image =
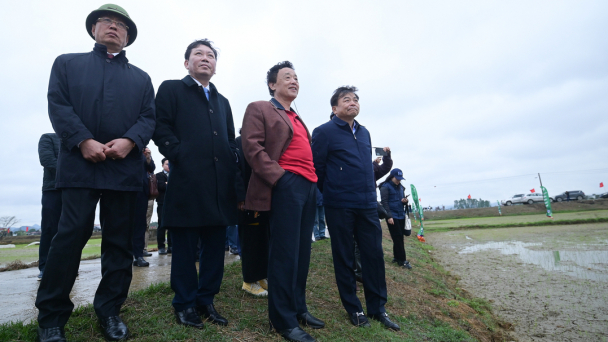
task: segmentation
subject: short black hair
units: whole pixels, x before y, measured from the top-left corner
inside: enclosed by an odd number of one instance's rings
[[[161,167],[164,165],[165,161],[169,160],[167,159],[169,158],[163,158],[161,161]]]
[[[355,93],[359,90],[354,86],[343,86],[338,88],[334,91],[334,92],[330,100],[331,107],[339,105],[338,104],[338,100],[343,97],[347,94],[349,93],[353,93],[358,100],[359,96]]]
[[[212,44],[213,42],[205,38],[206,39],[202,39],[196,40],[190,44],[189,44],[185,53],[185,60],[189,60],[190,55],[192,50],[197,47],[201,45],[204,45],[210,48],[214,54],[214,55],[217,61],[218,55],[217,50],[214,48]]]
[[[276,83],[277,81],[277,76],[280,69],[287,68],[295,69],[292,63],[288,61],[284,61],[275,65],[268,70],[267,75],[267,84],[269,92],[271,96],[274,96],[274,90],[271,89],[269,85],[271,83]]]

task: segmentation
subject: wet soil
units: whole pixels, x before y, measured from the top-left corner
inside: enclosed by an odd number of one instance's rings
[[[435,258],[449,271],[460,278],[460,285],[470,292],[493,303],[495,313],[505,320],[514,323],[515,336],[521,341],[608,341],[608,224],[586,224],[579,225],[468,230],[426,234],[427,243],[433,245]]]
[[[0,323],[5,323],[11,321],[21,321],[28,322],[37,317],[37,310],[34,304],[39,283],[36,278],[39,272],[38,267],[0,273],[0,287],[5,294],[10,292],[10,296],[4,296],[0,305]],[[79,275],[75,283],[70,296],[73,303],[77,306],[92,303],[93,299],[101,278],[101,259],[80,261]],[[150,263],[150,267],[133,267],[133,277],[129,291],[135,291],[149,287],[152,283],[168,282],[170,278],[171,255],[160,255],[156,252],[152,252],[153,256],[144,258]],[[231,263],[238,260],[238,256],[225,254],[225,264]]]

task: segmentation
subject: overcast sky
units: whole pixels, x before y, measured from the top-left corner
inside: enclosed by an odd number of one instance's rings
[[[212,1],[119,1],[139,27],[137,40],[126,51],[130,62],[150,74],[156,90],[163,80],[184,78],[183,56],[186,46],[196,38],[210,38],[219,49],[217,72],[212,81],[231,104],[237,130],[241,125],[244,109],[252,101],[269,99],[264,74],[273,64],[287,59],[294,63],[300,82],[300,93],[294,105],[310,130],[329,119],[331,92],[340,85],[356,85],[359,89],[361,111],[357,120],[371,132],[373,146],[391,146],[396,167],[403,169],[406,185],[415,184],[424,206],[451,206],[454,200],[469,196],[494,201],[539,188],[538,171],[551,196],[566,190],[582,190],[589,194],[608,191],[598,187],[600,182],[608,183],[608,1],[597,1]],[[59,54],[90,51],[94,43],[85,30],[85,17],[104,2],[67,0],[61,1],[16,1],[4,6],[0,19],[3,24],[0,61],[0,114],[2,121],[0,157],[5,168],[0,181],[0,216],[16,215],[25,226],[40,222],[40,202],[43,171],[38,159],[37,146],[40,135],[53,130],[48,117],[46,96],[51,65]],[[152,141],[153,158],[160,164],[161,156]]]

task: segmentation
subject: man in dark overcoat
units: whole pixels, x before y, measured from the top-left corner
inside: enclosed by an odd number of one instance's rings
[[[77,275],[82,250],[92,234],[96,207],[99,202],[102,232],[101,261],[102,277],[93,302],[103,333],[108,340],[120,340],[128,338],[128,329],[119,316],[120,308],[126,299],[132,276],[132,239],[136,193],[142,189],[142,150],[148,143],[154,131],[155,123],[154,91],[150,77],[143,71],[128,62],[123,48],[133,43],[137,35],[137,28],[124,9],[115,5],[107,4],[90,13],[86,20],[86,30],[96,43],[92,52],[65,54],[57,57],[52,67],[48,93],[48,109],[53,128],[61,140],[55,187],[62,189],[62,211],[56,236],[52,241],[45,269],[36,299],[40,341],[65,341],[64,327],[74,307],[69,296]]]
[[[235,184],[237,165],[234,124],[229,102],[210,81],[215,72],[217,52],[208,39],[194,41],[187,47],[184,64],[189,74],[181,80],[164,81],[159,88],[156,100],[157,112],[157,125],[153,140],[163,155],[169,159],[171,168],[170,180],[167,185],[161,224],[171,230],[173,245],[171,269],[171,286],[175,293],[173,304],[178,323],[199,328],[204,327],[199,315],[216,324],[227,325],[228,321],[217,312],[214,306],[214,296],[219,293],[224,267],[224,244],[226,236],[226,226],[237,224],[237,202]],[[197,256],[197,243],[201,239],[201,253]],[[198,257],[200,271],[198,277],[195,263]]]
[[[382,234],[377,209],[376,187],[371,159],[372,155],[371,137],[366,128],[358,123],[355,118],[359,113],[359,98],[354,87],[340,87],[335,91],[330,100],[334,115],[330,121],[316,128],[312,135],[312,148],[316,173],[318,177],[317,185],[323,194],[327,224],[331,229],[331,243],[335,275],[341,301],[353,325],[360,327],[370,326],[356,293],[356,284],[354,268],[354,241],[358,244],[361,254],[362,276],[368,316],[380,322],[386,327],[393,330],[400,330],[399,326],[390,320],[385,309],[387,294],[382,243]]]
[[[299,93],[299,82],[292,63],[285,61],[272,67],[267,73],[267,86],[272,97],[270,101],[257,101],[249,104],[244,115],[242,130],[242,144],[244,155],[253,171],[249,182],[245,200],[245,209],[255,211],[269,211],[270,242],[269,247],[268,278],[269,318],[274,329],[287,340],[308,342],[316,340],[300,327],[299,323],[314,329],[324,328],[325,323],[308,313],[305,295],[306,284],[310,262],[311,240],[315,216],[316,202],[316,176],[313,164],[310,134],[302,119],[290,106]]]
[[[38,148],[39,160],[44,169],[41,205],[42,203],[41,220],[41,233],[39,251],[39,268],[40,272],[38,276],[39,281],[42,279],[52,239],[57,232],[62,207],[61,190],[55,189],[55,183],[58,155],[61,142],[56,133],[45,133],[40,138]]]

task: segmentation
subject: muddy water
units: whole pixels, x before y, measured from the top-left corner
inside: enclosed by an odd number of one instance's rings
[[[34,304],[39,283],[37,276],[39,272],[37,268],[29,268],[21,270],[4,272],[0,273],[0,287],[4,293],[10,293],[10,296],[3,296],[0,306],[0,323],[12,321],[29,321],[36,318],[37,310]],[[77,306],[92,303],[96,289],[101,278],[101,270],[100,259],[81,261],[79,273],[70,296],[73,303]],[[140,290],[154,283],[168,282],[170,277],[171,255],[160,255],[156,252],[152,252],[153,256],[144,258],[150,263],[150,267],[134,267],[130,291]],[[238,260],[238,256],[225,254],[225,264],[231,263]]]
[[[507,321],[514,323],[516,336],[522,341],[608,341],[608,224],[588,224],[584,225],[467,230],[441,233],[427,233],[427,242],[436,248],[433,253],[446,269],[459,276],[461,286],[475,295],[493,302],[496,313]]]

